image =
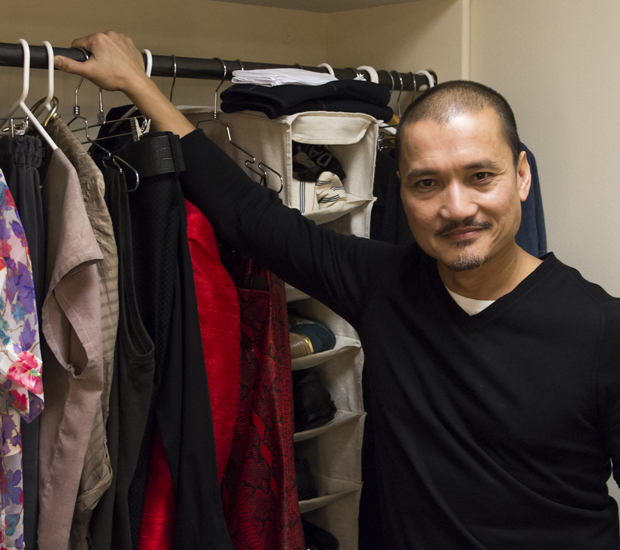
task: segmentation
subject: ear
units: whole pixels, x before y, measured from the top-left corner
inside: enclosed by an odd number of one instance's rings
[[[531,184],[531,173],[529,164],[527,160],[527,156],[524,150],[520,154],[516,172],[517,178],[517,183],[520,201],[523,202],[527,199]]]
[[[397,172],[397,176],[399,180],[400,182],[401,180],[400,173],[399,169]]]

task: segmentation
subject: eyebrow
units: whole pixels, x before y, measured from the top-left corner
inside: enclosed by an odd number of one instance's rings
[[[474,170],[491,169],[496,170],[500,167],[499,163],[491,159],[483,159],[483,160],[474,162],[469,164],[464,167],[465,170]],[[419,169],[411,169],[406,175],[406,179],[437,175],[440,171],[438,169],[428,168],[423,168]]]

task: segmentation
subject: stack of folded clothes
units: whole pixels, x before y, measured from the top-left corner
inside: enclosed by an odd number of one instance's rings
[[[266,86],[251,84],[234,84],[221,93],[221,108],[226,114],[247,110],[262,112],[271,119],[286,115],[310,111],[323,111],[357,113],[365,113],[379,120],[389,121],[394,113],[388,105],[390,98],[390,91],[384,86],[370,82],[358,80],[338,80],[319,85],[288,84],[276,86]]]

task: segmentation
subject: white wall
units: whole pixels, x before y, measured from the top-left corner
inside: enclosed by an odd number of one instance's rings
[[[620,3],[616,0],[472,0],[471,25],[471,77],[500,91],[514,108],[522,140],[530,147],[536,156],[540,173],[549,247],[563,261],[579,269],[585,277],[600,284],[610,293],[620,296],[620,231],[618,211],[620,206],[620,36],[618,25],[620,18]]]
[[[424,0],[405,4],[390,5],[329,14],[328,21],[327,59],[335,67],[355,67],[365,64],[381,69],[404,72],[431,69],[435,70],[440,81],[461,78],[462,20],[463,0]],[[404,93],[400,101],[403,108],[411,101],[411,94]],[[391,105],[396,108],[397,92]]]
[[[620,296],[620,34],[618,26],[620,19],[620,3],[615,0],[471,0],[471,78],[495,88],[507,98],[515,112],[521,138],[535,154],[540,174],[549,248],[563,261],[579,269],[585,277],[600,284],[613,295]],[[620,491],[614,482],[610,482],[612,495],[620,502]]]

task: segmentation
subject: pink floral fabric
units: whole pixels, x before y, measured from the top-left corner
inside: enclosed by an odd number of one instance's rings
[[[41,357],[36,306],[29,251],[21,221],[3,175],[0,170],[0,550],[24,549],[23,532],[23,487],[22,474],[21,419],[29,422],[38,416],[43,408],[43,388],[41,374]]]

